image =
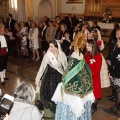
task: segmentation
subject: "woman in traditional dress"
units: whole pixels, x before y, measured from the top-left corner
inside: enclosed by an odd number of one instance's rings
[[[111,111],[114,112],[118,112],[116,111],[120,109],[120,50],[119,51],[117,57],[116,56],[116,61],[113,72],[110,77],[111,77],[111,78],[113,82],[113,85],[115,86],[113,86],[116,91],[116,98],[115,105],[109,109],[113,110]],[[120,43],[120,38],[117,43],[118,48],[120,49]]]
[[[92,113],[94,113],[97,109],[98,98],[99,99],[101,99],[102,96],[101,85],[100,73],[102,64],[102,55],[100,53],[99,46],[98,48],[97,42],[91,39],[92,40],[88,40],[86,46],[86,50],[85,59],[90,68],[92,73],[93,87],[93,92],[95,97],[95,101],[93,105],[91,106],[93,106]]]
[[[52,102],[53,100],[57,105],[56,111],[55,120],[92,120],[91,115],[91,105],[93,101],[94,103],[94,95],[92,91],[92,79],[91,72],[88,66],[85,62],[83,55],[81,52],[84,47],[85,47],[86,41],[86,36],[82,33],[78,33],[73,43],[74,45],[74,51],[72,54],[66,70],[62,77],[62,81],[63,80],[58,86],[52,98]]]
[[[67,59],[65,55],[61,50],[60,45],[56,40],[52,40],[49,45],[49,48],[43,59],[38,72],[35,80],[36,82],[37,92],[38,92],[40,88],[40,98],[44,104],[45,109],[44,112],[45,113],[44,116],[45,117],[51,118],[55,116],[54,115],[56,107],[55,103],[51,101],[51,99],[53,95],[58,84],[61,82],[62,78],[62,74],[63,74],[65,69],[67,65]],[[40,85],[41,83],[41,87]]]

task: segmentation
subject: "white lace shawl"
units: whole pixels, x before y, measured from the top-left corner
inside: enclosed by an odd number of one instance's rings
[[[80,54],[78,50],[77,50],[73,52],[71,56],[71,57],[75,58],[79,60],[82,60],[83,58],[83,54],[81,52]]]
[[[106,88],[110,86],[110,81],[108,73],[108,67],[106,62],[105,59],[101,53],[102,58],[102,62],[100,74],[101,82],[101,88]]]
[[[47,66],[48,63],[52,68],[56,69],[59,73],[63,74],[64,71],[67,65],[67,59],[65,54],[63,54],[65,53],[60,50],[58,50],[59,52],[57,59],[56,58],[53,53],[49,50],[48,50],[43,59],[38,72],[36,77],[35,80],[36,85],[38,85],[39,81],[40,81],[45,69]]]

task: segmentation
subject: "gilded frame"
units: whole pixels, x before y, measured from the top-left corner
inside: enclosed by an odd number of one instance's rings
[[[66,0],[66,3],[82,3],[84,1],[82,0]]]

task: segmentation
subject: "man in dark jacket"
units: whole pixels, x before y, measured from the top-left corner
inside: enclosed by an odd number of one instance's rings
[[[8,22],[7,20],[6,28],[8,28],[11,32],[14,28],[14,25],[17,21],[12,18],[12,14],[8,14]]]

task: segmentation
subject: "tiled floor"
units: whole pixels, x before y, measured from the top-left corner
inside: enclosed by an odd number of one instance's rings
[[[10,56],[9,59],[7,73],[7,77],[8,77],[11,79],[5,82],[7,82],[5,86],[0,85],[0,87],[2,90],[3,94],[5,93],[12,94],[14,89],[20,82],[20,81],[24,81],[22,80],[32,83],[35,87],[34,83],[34,80],[40,65],[40,62],[36,62],[31,60],[30,58],[28,59],[24,59],[20,57],[14,57]],[[102,94],[103,96],[101,100],[99,100],[98,108],[97,113],[96,111],[93,115],[93,120],[117,120],[119,119],[118,115],[120,115],[120,113],[118,110],[118,114],[111,113],[108,108],[112,106],[115,103],[108,102],[106,96],[111,94],[111,88],[104,88],[106,89],[102,89]],[[105,49],[103,52],[106,57],[106,55],[107,51],[106,53]]]

